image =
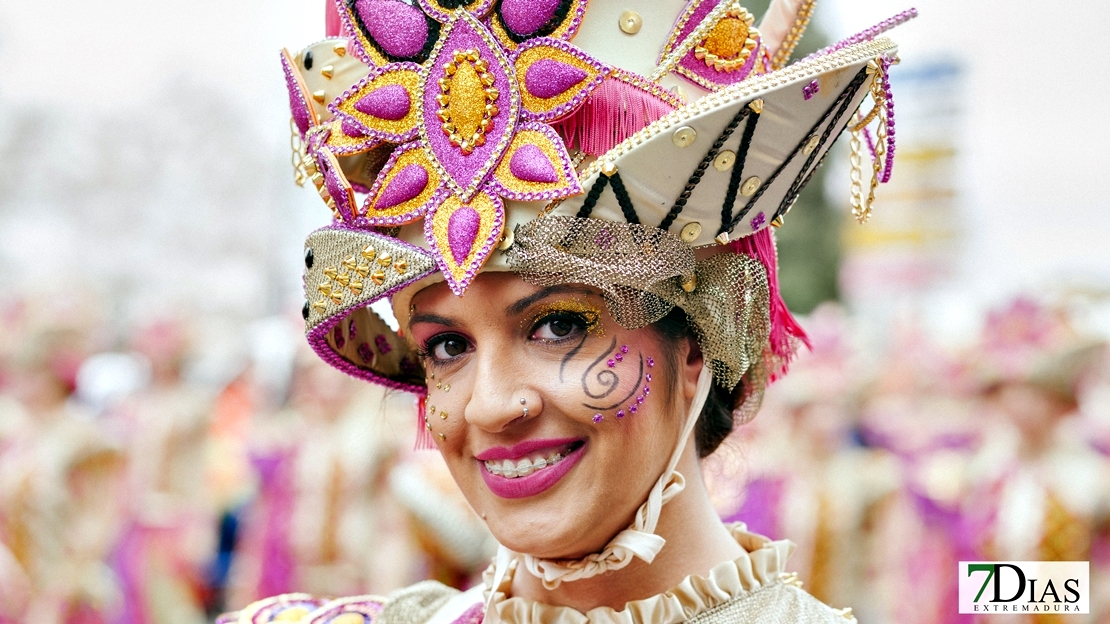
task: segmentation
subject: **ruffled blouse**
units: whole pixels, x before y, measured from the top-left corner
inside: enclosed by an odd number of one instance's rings
[[[512,624],[673,624],[685,622],[696,624],[719,624],[791,622],[830,624],[847,624],[855,621],[850,609],[833,609],[802,590],[795,574],[786,573],[785,564],[794,547],[788,540],[775,541],[746,531],[745,525],[738,523],[728,527],[732,536],[745,551],[740,557],[713,567],[706,576],[690,575],[668,592],[627,603],[622,610],[599,606],[584,613],[570,607],[545,604],[524,598],[508,596],[513,577],[511,569],[494,589],[492,567],[486,571],[483,584],[465,592],[457,592],[437,583],[423,582],[382,598],[360,597],[358,611],[374,624],[479,624],[484,620]],[[342,601],[357,600],[349,598],[322,604],[315,609],[307,609],[301,622],[328,624],[331,618],[319,617],[330,610],[337,614],[347,609],[334,609]],[[260,624],[258,608],[248,608],[236,618],[242,624]],[[497,616],[483,618],[482,607],[492,591],[491,607]],[[371,609],[366,609],[368,599],[378,603]]]

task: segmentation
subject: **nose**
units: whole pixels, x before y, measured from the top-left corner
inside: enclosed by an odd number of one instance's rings
[[[513,360],[504,350],[491,349],[475,354],[478,360],[477,382],[465,409],[464,416],[468,423],[491,433],[499,433],[519,422],[529,420],[539,416],[543,408],[542,396],[530,385],[526,371],[527,367]]]

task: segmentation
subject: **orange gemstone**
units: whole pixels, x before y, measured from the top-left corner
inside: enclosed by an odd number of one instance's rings
[[[706,50],[724,60],[736,59],[745,49],[745,44],[749,36],[750,28],[746,21],[737,17],[729,16],[720,20],[714,26],[706,39],[704,46]]]

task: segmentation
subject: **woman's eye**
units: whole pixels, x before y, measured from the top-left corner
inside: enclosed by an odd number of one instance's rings
[[[466,352],[468,346],[466,342],[463,338],[456,336],[449,336],[436,342],[430,349],[433,359],[442,361],[452,359]]]
[[[532,334],[533,339],[545,341],[555,341],[565,338],[585,329],[585,324],[583,320],[575,316],[565,315],[552,315],[538,321]]]

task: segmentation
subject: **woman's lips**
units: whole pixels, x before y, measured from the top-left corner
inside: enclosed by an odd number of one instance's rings
[[[501,447],[492,447],[476,455],[475,458],[480,461],[503,460],[509,459],[514,460],[520,459],[531,453],[550,450],[553,452],[560,447],[581,441],[577,438],[563,438],[561,439],[537,439],[524,441],[509,448]]]
[[[487,486],[497,496],[510,499],[523,498],[536,495],[552,487],[566,475],[585,453],[586,446],[584,441],[575,439],[565,440],[531,441],[515,446],[511,449],[491,449],[475,457],[480,461],[479,470]],[[495,474],[487,462],[511,466],[514,462],[497,462],[501,459],[509,460],[524,459],[524,455],[535,454],[540,451],[545,451],[543,460],[536,463],[544,463],[543,467],[536,469],[528,468],[526,463],[526,470],[535,470],[524,476],[506,476],[502,474]],[[506,474],[515,474],[515,468],[511,467],[506,470]],[[552,464],[549,459],[555,460]]]

